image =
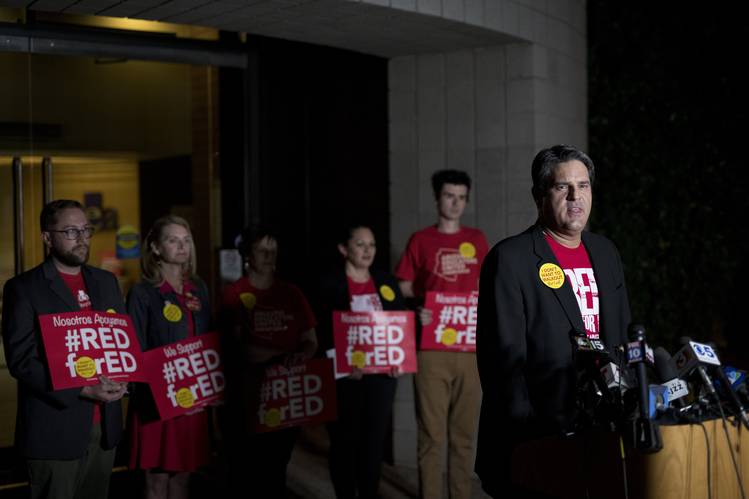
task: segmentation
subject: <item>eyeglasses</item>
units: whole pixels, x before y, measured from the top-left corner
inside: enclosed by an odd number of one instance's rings
[[[46,230],[46,232],[58,233],[62,233],[66,239],[71,240],[77,240],[82,234],[85,239],[89,239],[93,236],[95,232],[95,228],[90,226],[83,229],[74,228],[70,228],[61,230]]]

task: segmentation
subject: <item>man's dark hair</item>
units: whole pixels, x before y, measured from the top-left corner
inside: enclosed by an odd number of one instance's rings
[[[578,160],[586,166],[591,184],[592,186],[595,175],[595,167],[593,162],[587,154],[580,150],[572,146],[566,145],[556,145],[549,148],[539,151],[535,157],[532,164],[532,183],[533,181],[532,194],[537,206],[552,186],[555,170],[559,164],[575,160]]]
[[[47,203],[43,208],[40,215],[40,227],[41,231],[45,231],[56,224],[58,213],[66,209],[76,208],[85,211],[84,208],[80,202],[73,200],[59,199]]]
[[[279,241],[278,235],[272,227],[261,224],[245,227],[237,241],[237,248],[244,259],[249,258],[252,252],[252,249],[255,244],[261,241],[266,237],[277,242]]]
[[[470,193],[471,185],[471,178],[465,171],[452,169],[437,170],[432,176],[431,179],[435,199],[439,199],[444,184],[465,185]]]

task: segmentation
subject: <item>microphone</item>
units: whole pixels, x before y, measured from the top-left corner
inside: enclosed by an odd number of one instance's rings
[[[704,365],[715,366],[720,366],[720,362],[715,352],[710,346],[691,341],[690,337],[682,336],[679,341],[683,346],[673,357],[676,366],[681,376],[686,376],[693,372],[697,372],[705,390],[717,400],[717,393],[709,376]]]
[[[657,347],[654,351],[654,368],[660,382],[667,389],[669,401],[672,401],[679,409],[683,409],[686,405],[683,398],[690,393],[686,382],[679,378],[678,372],[670,354],[662,347]]]
[[[719,365],[716,370],[718,378],[722,384],[735,410],[736,416],[739,418],[746,428],[749,428],[749,420],[739,399],[735,391],[733,390],[732,385],[722,367]],[[711,343],[706,346],[715,351],[715,345]],[[716,358],[717,360],[717,353]]]
[[[627,346],[627,352],[628,364],[634,364],[638,387],[639,414],[634,423],[633,433],[634,445],[638,450],[648,453],[656,452],[662,449],[662,442],[658,425],[650,416],[650,391],[647,377],[646,364],[649,360],[652,364],[653,354],[645,342],[645,330],[643,326],[638,324],[630,324],[629,331],[630,342]]]
[[[743,404],[749,403],[749,392],[746,385],[747,377],[747,372],[728,365],[724,365],[720,368],[726,373],[726,377],[730,383],[732,389],[736,392]]]
[[[583,427],[599,424],[610,425],[616,421],[620,405],[620,399],[609,386],[614,384],[612,379],[606,379],[607,374],[612,376],[614,370],[610,355],[600,340],[590,339],[583,331],[571,330],[570,337],[572,346],[574,363],[578,370],[577,390],[578,394],[576,401],[579,411],[577,415],[577,425]]]

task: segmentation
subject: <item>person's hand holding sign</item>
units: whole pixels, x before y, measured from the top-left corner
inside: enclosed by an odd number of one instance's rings
[[[424,307],[417,307],[417,314],[422,325],[424,326],[428,325],[432,322],[433,316],[432,310]]]
[[[103,402],[112,402],[121,399],[124,394],[127,393],[127,383],[114,382],[105,376],[99,376],[99,384],[86,386],[81,391],[81,397]]]

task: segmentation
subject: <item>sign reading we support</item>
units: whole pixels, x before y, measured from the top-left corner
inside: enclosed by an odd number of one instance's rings
[[[290,366],[279,364],[268,367],[261,385],[259,406],[255,431],[259,433],[272,431],[294,426],[322,423],[336,419],[336,396],[332,362],[328,359],[313,359],[304,363]]]
[[[165,420],[195,411],[207,405],[217,403],[223,400],[225,383],[220,354],[218,334],[214,332],[188,338],[177,342],[152,349],[144,353],[144,359],[149,385],[161,419]]]
[[[461,293],[427,292],[424,307],[432,311],[432,322],[422,328],[422,332],[420,346],[422,350],[433,350],[467,352],[476,352],[476,332],[478,297],[478,292]]]
[[[99,384],[98,376],[103,375],[117,382],[144,381],[146,377],[141,365],[142,353],[130,317],[125,315],[90,310],[73,312],[48,314],[39,316],[39,321],[53,388],[57,390]]]
[[[338,373],[345,374],[351,373],[354,367],[360,368],[365,373],[389,373],[392,367],[399,367],[402,373],[416,372],[416,362],[414,316],[412,311],[391,311],[351,312],[333,311],[333,331],[336,354],[336,369]]]

